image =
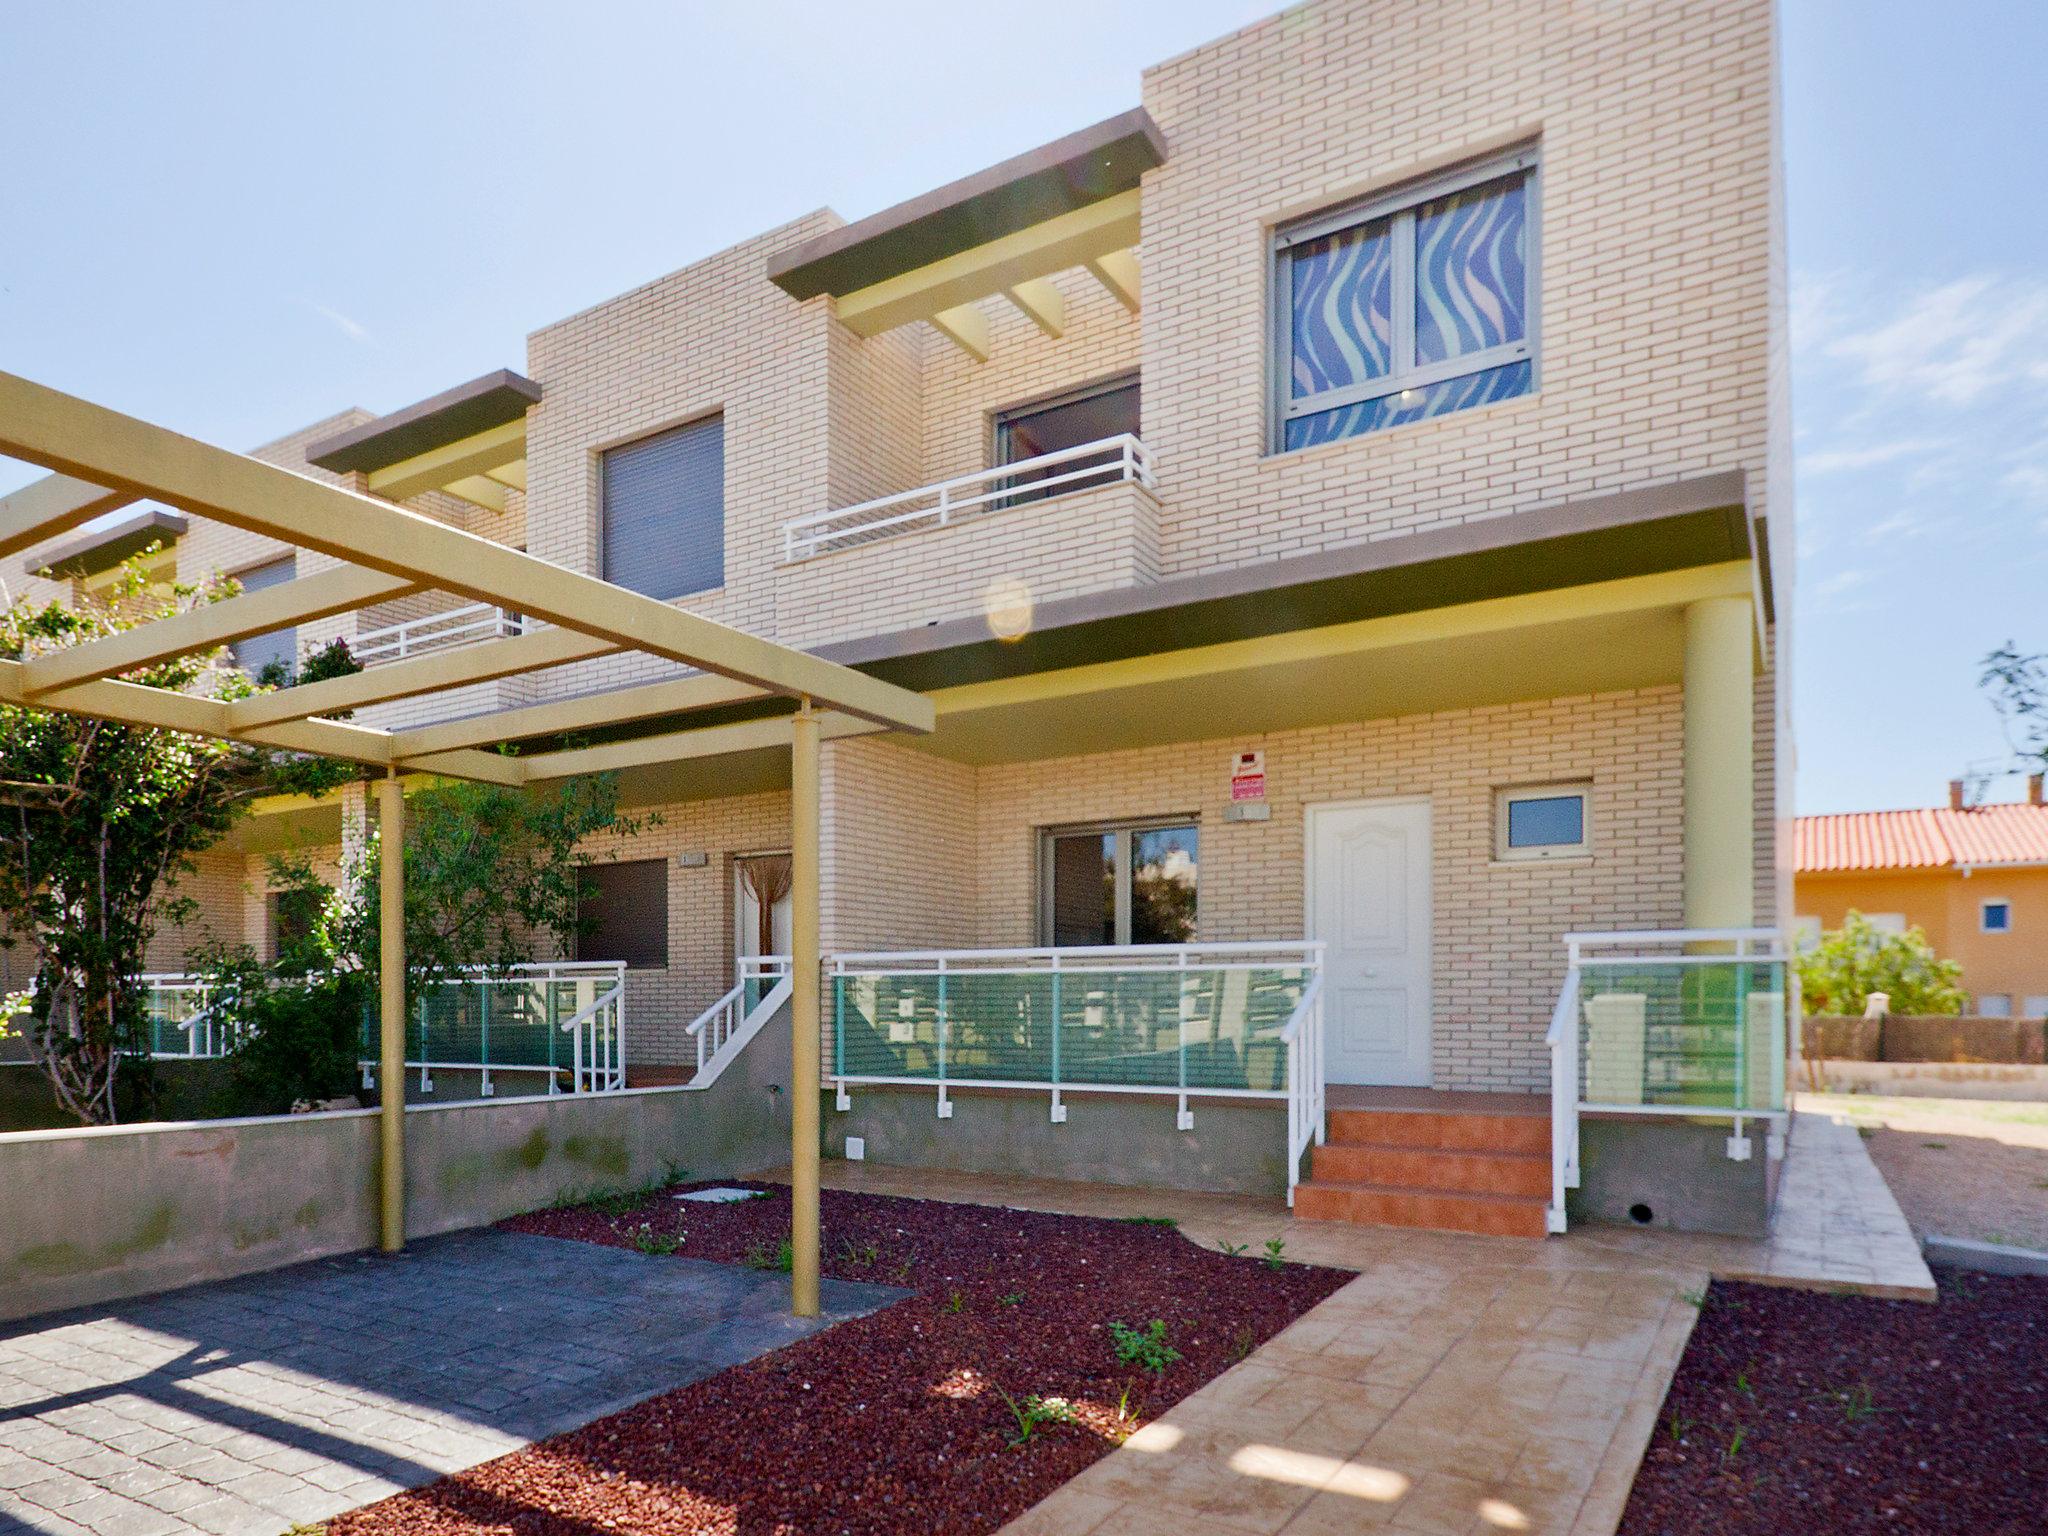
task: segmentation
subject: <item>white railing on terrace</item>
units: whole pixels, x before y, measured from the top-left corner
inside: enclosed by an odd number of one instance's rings
[[[785,524],[785,559],[791,562],[854,547],[888,535],[946,526],[963,515],[1017,505],[1060,493],[1128,481],[1156,490],[1149,453],[1137,436],[1122,434],[850,506],[802,516]]]
[[[936,1088],[938,1117],[952,1118],[951,1089],[962,1087],[1042,1090],[1049,1093],[1052,1123],[1067,1119],[1066,1090],[1173,1096],[1180,1130],[1192,1129],[1191,1098],[1285,1100],[1288,1110],[1288,1196],[1291,1204],[1303,1151],[1323,1136],[1322,943],[1281,942],[854,953],[832,957],[832,1060],[828,1073],[840,1110],[850,1108],[849,1089],[863,1084]]]
[[[225,1055],[231,1042],[230,1033],[209,1007],[209,989],[203,978],[177,973],[144,973],[139,979],[144,985],[149,1034],[149,1055],[161,1059],[208,1059]]]
[[[1581,1114],[1673,1116],[1731,1120],[1726,1155],[1739,1161],[1752,1155],[1746,1122],[1766,1121],[1770,1156],[1782,1154],[1787,1063],[1786,958],[1779,932],[1767,928],[1567,933],[1567,969],[1546,1039],[1552,1072],[1552,1190],[1549,1229],[1565,1231],[1565,1192],[1579,1184]]]
[[[351,655],[365,667],[525,633],[528,622],[521,616],[489,604],[473,604],[363,632],[350,643]]]
[[[739,981],[686,1028],[686,1033],[695,1039],[697,1061],[691,1087],[708,1087],[791,995],[789,956],[744,957],[739,963]]]

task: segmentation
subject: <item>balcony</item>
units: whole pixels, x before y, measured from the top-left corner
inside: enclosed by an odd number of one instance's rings
[[[1011,622],[1028,629],[1032,606],[1047,600],[1150,583],[1159,577],[1159,514],[1151,457],[1137,436],[1119,434],[851,506],[798,517],[785,526],[785,558],[777,578],[783,643],[806,645],[984,615],[998,634]]]
[[[489,604],[472,604],[361,632],[351,644],[351,653],[365,668],[524,633],[528,622],[521,616]]]

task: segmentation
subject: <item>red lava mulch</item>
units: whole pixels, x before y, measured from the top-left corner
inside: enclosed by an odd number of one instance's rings
[[[774,1533],[778,1536],[993,1532],[1118,1444],[1132,1429],[1207,1382],[1354,1277],[1345,1272],[1201,1250],[1164,1226],[830,1191],[823,1194],[824,1273],[835,1278],[914,1287],[915,1296],[592,1424],[334,1520],[334,1536],[445,1536],[455,1533]],[[587,1206],[512,1218],[506,1228],[627,1247],[679,1233],[682,1257],[771,1264],[791,1224],[786,1187],[764,1199],[721,1205],[674,1202],[665,1191],[624,1212]],[[1156,1377],[1114,1358],[1110,1321],[1144,1329],[1157,1317],[1181,1358]],[[1075,1422],[1045,1425],[1022,1447],[1003,1395],[1065,1399]]]
[[[1971,1536],[2033,1536],[2048,1529],[2048,1279],[1998,1277],[1936,1269],[1940,1302],[1885,1301],[1735,1284],[1712,1285],[1635,1483],[1619,1536],[1861,1536],[1865,1533],[1967,1533]]]

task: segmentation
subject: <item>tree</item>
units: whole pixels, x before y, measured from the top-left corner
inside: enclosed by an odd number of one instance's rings
[[[543,790],[524,791],[463,781],[438,784],[407,797],[405,821],[405,939],[409,995],[468,969],[501,969],[533,959],[538,944],[568,952],[585,928],[579,913],[582,868],[593,860],[581,845],[600,835],[628,837],[659,821],[658,816],[629,817],[620,809],[615,775],[601,774],[563,780]],[[301,854],[272,860],[272,888],[317,903],[320,914],[295,962],[298,969],[377,972],[380,961],[379,886],[382,840],[374,832],[362,853],[344,872],[341,891],[330,891]]]
[[[120,1064],[146,1046],[145,1000],[138,978],[156,923],[188,917],[195,904],[175,893],[180,877],[193,871],[195,855],[221,839],[257,794],[279,788],[319,792],[357,772],[349,765],[20,705],[0,705],[0,943],[29,949],[32,992],[0,1000],[0,1020],[26,1014],[31,1057],[48,1076],[58,1103],[84,1123],[112,1123]],[[239,585],[222,578],[199,585],[155,585],[144,567],[153,549],[131,560],[108,586],[72,607],[17,599],[0,612],[0,657],[17,661],[78,645],[237,594]],[[162,662],[123,675],[129,683],[231,699],[249,695],[256,687],[214,652]]]
[[[1850,910],[1840,930],[1825,934],[1817,946],[1798,957],[1796,964],[1808,1013],[1860,1016],[1871,993],[1887,993],[1892,1013],[1960,1015],[1967,1002],[1960,983],[1961,965],[1937,957],[1922,930],[1916,926],[1903,933],[1881,932],[1860,911]]]
[[[2014,752],[2035,769],[2048,768],[2048,653],[2024,654],[2011,640],[1985,657],[1979,685],[1990,691],[1992,704],[2004,721]]]

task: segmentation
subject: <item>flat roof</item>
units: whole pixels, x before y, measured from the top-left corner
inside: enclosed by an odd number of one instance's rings
[[[1167,141],[1147,112],[1140,106],[770,257],[766,270],[770,280],[797,299],[846,294],[1136,188],[1143,173],[1165,162]]]
[[[60,577],[83,577],[105,571],[143,551],[153,543],[169,544],[189,530],[188,518],[163,509],[148,509],[128,515],[105,527],[81,535],[43,554],[29,557],[23,567],[32,576],[47,570]]]
[[[521,418],[542,397],[541,385],[509,369],[499,369],[436,395],[309,445],[307,457],[310,464],[339,473],[380,469]]]

